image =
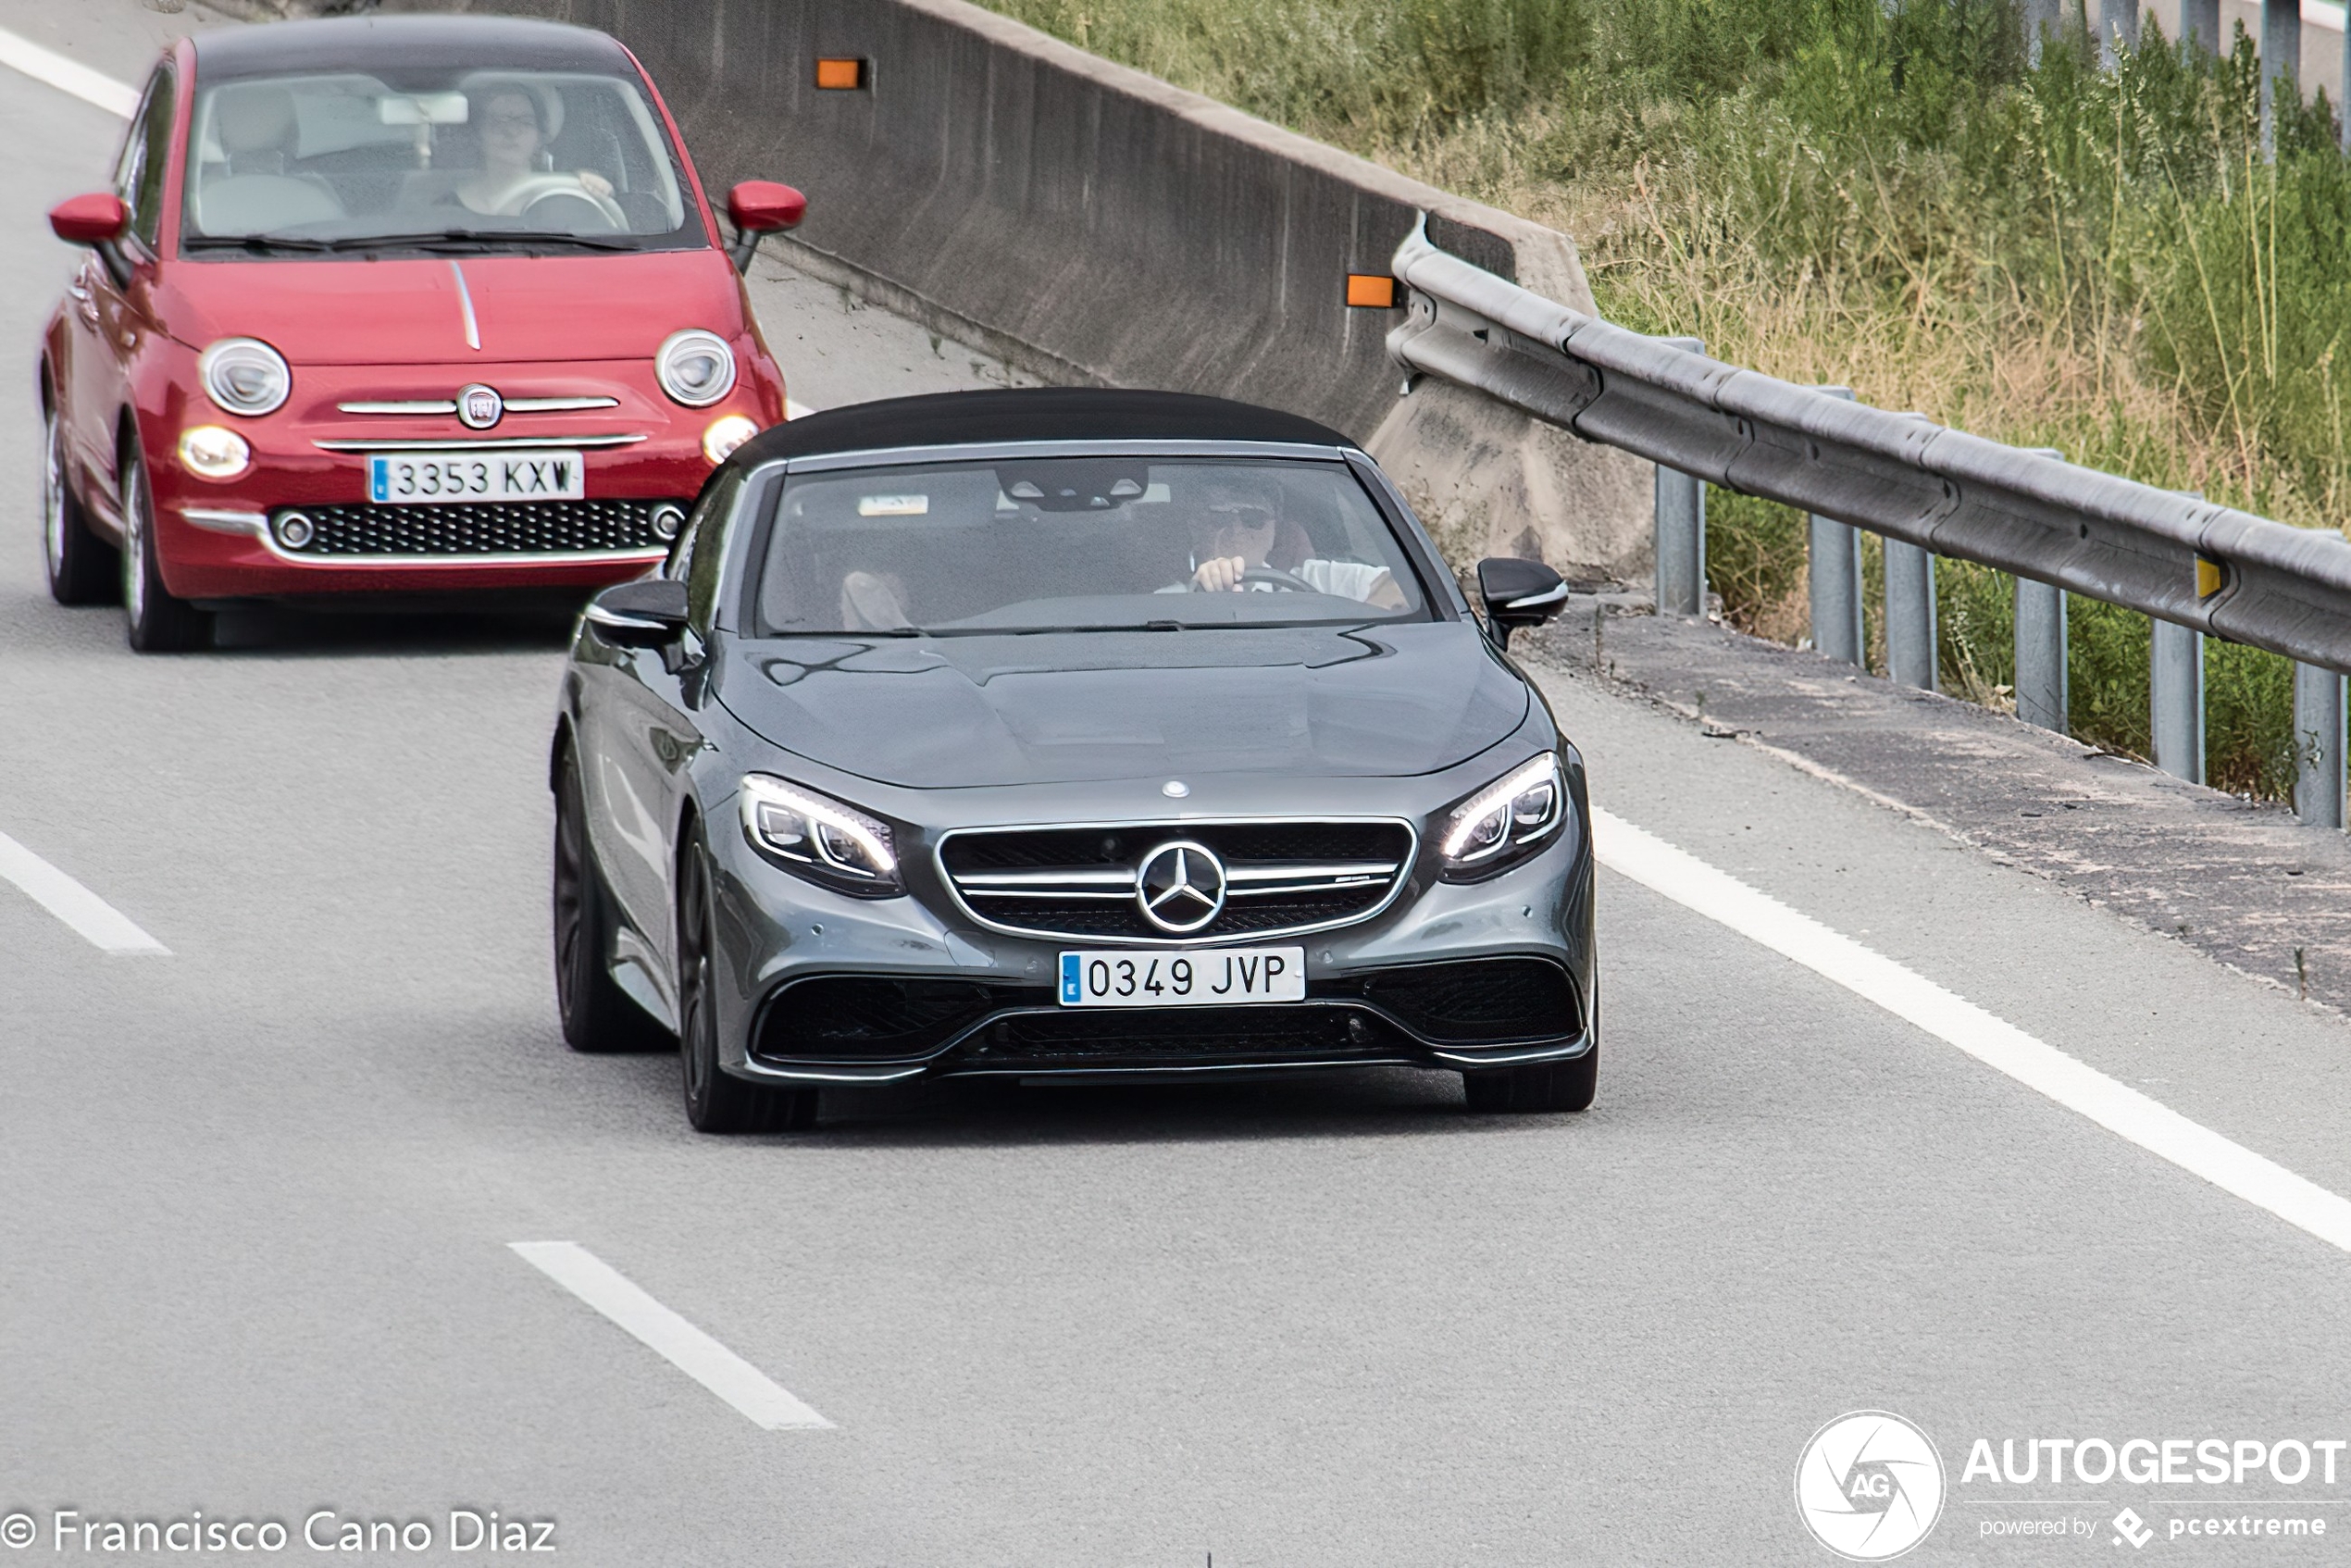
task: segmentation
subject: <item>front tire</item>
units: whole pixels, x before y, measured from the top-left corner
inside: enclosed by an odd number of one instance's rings
[[[1468,1105],[1473,1111],[1490,1114],[1580,1112],[1588,1108],[1596,1095],[1599,1049],[1597,1039],[1583,1055],[1570,1060],[1520,1067],[1463,1072],[1462,1076]]]
[[[707,854],[699,843],[692,843],[682,856],[678,934],[681,1058],[684,1095],[689,1122],[697,1131],[708,1134],[755,1133],[807,1129],[816,1122],[818,1089],[784,1089],[748,1083],[725,1072],[719,1063],[715,998],[715,922],[712,906]]]
[[[554,853],[553,906],[557,999],[565,1040],[574,1052],[598,1054],[665,1049],[673,1043],[665,1032],[615,982],[608,965],[617,921],[589,841],[583,788],[576,751],[566,744],[558,772]]]
[[[70,606],[100,604],[113,600],[118,592],[118,554],[90,529],[86,515],[68,479],[63,444],[62,419],[52,400],[44,412],[44,524],[45,563],[49,588],[55,602]]]
[[[125,540],[120,553],[122,592],[129,645],[140,653],[175,653],[197,651],[211,646],[211,616],[171,595],[164,583],[158,561],[152,493],[134,443],[123,455],[120,470]]]

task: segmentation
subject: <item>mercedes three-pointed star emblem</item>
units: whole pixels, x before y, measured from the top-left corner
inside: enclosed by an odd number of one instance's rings
[[[1225,867],[1213,852],[1201,844],[1185,840],[1160,844],[1145,856],[1137,871],[1137,902],[1146,920],[1159,928],[1177,935],[1198,932],[1214,920],[1223,908],[1227,895]]]

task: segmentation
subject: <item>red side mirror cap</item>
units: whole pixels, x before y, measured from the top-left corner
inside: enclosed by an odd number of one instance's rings
[[[60,203],[48,213],[50,227],[58,238],[73,244],[93,245],[117,239],[122,234],[129,221],[129,210],[116,195],[106,193],[78,195]]]
[[[790,186],[765,180],[746,180],[734,186],[728,196],[728,214],[738,230],[746,233],[762,233],[792,229],[804,218],[807,205],[804,193]]]

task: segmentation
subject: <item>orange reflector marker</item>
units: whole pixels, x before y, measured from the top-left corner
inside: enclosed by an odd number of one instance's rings
[[[824,90],[859,90],[867,86],[868,62],[863,58],[835,58],[820,57],[815,64],[815,87]]]
[[[2226,578],[2224,569],[2220,563],[2198,556],[2196,563],[2196,587],[2199,599],[2208,598],[2220,592],[2225,585]]]
[[[1347,280],[1346,304],[1351,307],[1384,309],[1393,308],[1399,304],[1397,280],[1393,276],[1350,273]]]

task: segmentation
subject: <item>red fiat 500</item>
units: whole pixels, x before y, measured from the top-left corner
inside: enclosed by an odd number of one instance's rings
[[[736,239],[727,249],[665,106],[629,52],[600,32],[539,22],[465,17],[397,17],[287,23],[212,33],[177,44],[148,81],[108,193],[71,198],[50,214],[56,234],[91,249],[44,338],[38,376],[46,425],[44,524],[51,590],[66,604],[122,597],[134,648],[201,647],[223,602],[293,596],[597,587],[662,558],[710,467],[786,411],[782,380],[755,327],[739,275],[760,234],[797,223],[805,203],[788,186],[746,181],[729,195]]]

